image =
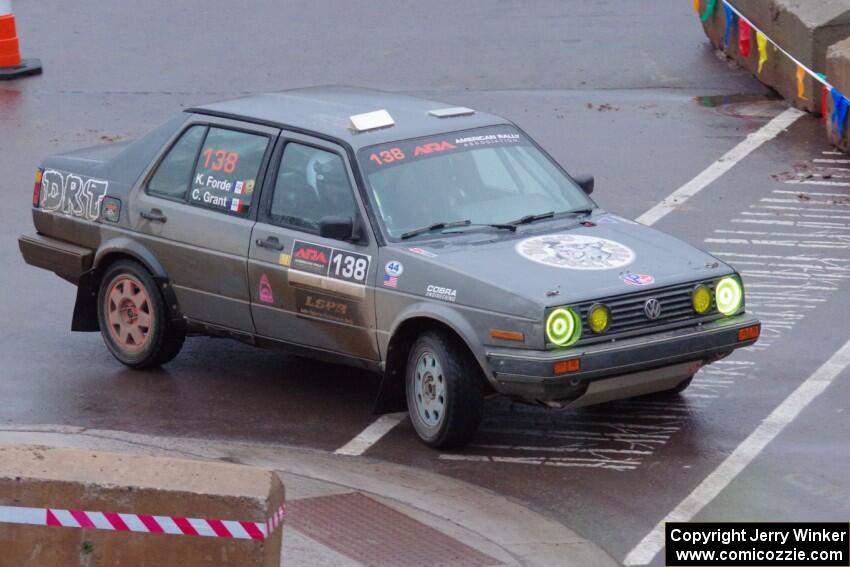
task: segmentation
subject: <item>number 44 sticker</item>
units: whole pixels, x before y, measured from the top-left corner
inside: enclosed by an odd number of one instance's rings
[[[364,283],[366,279],[368,272],[370,260],[369,256],[342,250],[334,249],[331,256],[330,263],[329,276],[338,279],[360,283]]]

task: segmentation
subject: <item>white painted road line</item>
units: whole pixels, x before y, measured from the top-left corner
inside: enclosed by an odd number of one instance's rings
[[[407,416],[407,412],[400,412],[398,413],[386,414],[381,416],[350,441],[342,447],[336,450],[335,454],[341,455],[356,456],[361,455],[388,433]]]
[[[759,130],[750,134],[739,144],[707,168],[696,177],[675,191],[635,220],[645,225],[653,225],[666,215],[680,207],[691,198],[731,169],[742,160],[765,143],[773,139],[806,113],[794,108],[789,108],[774,118]]]
[[[650,531],[635,548],[631,550],[624,560],[624,564],[628,566],[649,564],[662,549],[664,544],[664,522],[689,522],[707,505],[715,498],[760,454],[762,450],[816,398],[850,365],[850,341],[848,341],[779,405],[740,445],[673,510]]]
[[[797,184],[814,185],[827,186],[846,187],[850,187],[850,183],[846,182],[841,182],[822,180],[815,180],[788,180],[784,182],[787,184]],[[844,194],[839,196],[845,196]]]

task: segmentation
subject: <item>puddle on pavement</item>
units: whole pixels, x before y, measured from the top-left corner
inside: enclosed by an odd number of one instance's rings
[[[758,94],[748,94],[716,95],[694,97],[695,102],[701,106],[714,109],[721,113],[742,118],[771,118],[775,116],[779,108],[784,108],[785,104],[780,96],[776,93]]]

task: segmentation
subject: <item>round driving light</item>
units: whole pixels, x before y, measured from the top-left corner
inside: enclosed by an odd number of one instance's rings
[[[692,305],[695,312],[701,315],[707,314],[711,307],[712,301],[712,295],[710,289],[704,285],[699,285],[694,290],[692,296]]]
[[[731,315],[736,313],[741,306],[743,299],[743,291],[741,283],[735,278],[731,277],[726,277],[719,280],[715,288],[715,298],[718,311],[724,315]]]
[[[579,319],[573,310],[566,308],[558,308],[551,312],[546,321],[546,334],[549,341],[559,346],[567,346],[574,343],[580,338],[581,332],[581,327]]]
[[[588,309],[587,319],[589,327],[594,333],[601,334],[607,331],[610,325],[610,321],[611,317],[609,308],[603,304],[595,304]]]

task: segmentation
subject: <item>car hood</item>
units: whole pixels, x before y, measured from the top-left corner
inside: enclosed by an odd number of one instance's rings
[[[484,308],[495,308],[486,304],[487,293],[475,293],[476,281],[487,288],[496,288],[544,306],[560,305],[731,274],[732,269],[712,256],[680,240],[635,222],[607,213],[596,213],[589,223],[555,221],[521,228],[515,233],[479,233],[419,243],[409,242],[407,250],[429,258],[434,268],[431,278],[436,284],[464,291],[465,303]],[[441,276],[440,269],[450,272]]]

